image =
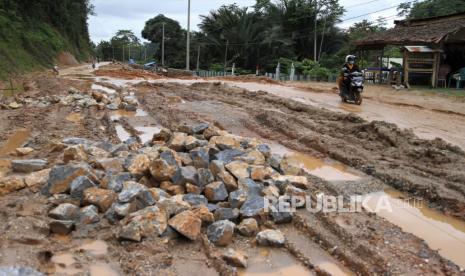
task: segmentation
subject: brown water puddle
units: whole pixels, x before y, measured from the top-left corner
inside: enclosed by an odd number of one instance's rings
[[[340,103],[338,107],[343,110],[348,111],[346,112],[356,113],[360,113],[362,112],[362,108],[360,106],[351,104],[344,103]]]
[[[89,268],[90,276],[117,276],[121,275],[108,264],[104,263],[96,263],[91,265],[90,266]]]
[[[0,147],[0,177],[1,177],[5,176],[10,169],[11,162],[9,159],[5,158],[8,154],[12,152],[17,148],[21,147],[30,138],[31,134],[32,133],[28,130],[19,130],[12,135],[11,135],[4,145]]]
[[[12,152],[17,148],[21,147],[30,137],[31,135],[31,131],[22,129],[24,130],[19,130],[14,133],[14,134],[10,136],[6,143],[1,147],[0,148],[0,157],[4,156]]]
[[[116,127],[115,128],[117,135],[121,142],[123,142],[130,138],[131,136],[132,135],[128,132],[126,130],[122,125],[118,124],[114,126]]]
[[[197,276],[218,275],[218,272],[212,267],[207,265],[206,260],[202,259],[197,260],[192,257],[188,258],[176,257],[173,261],[172,267],[176,270],[176,275],[181,276]]]
[[[279,229],[285,234],[287,240],[293,244],[298,250],[302,252],[305,257],[309,258],[312,263],[313,264],[334,276],[339,276],[356,275],[351,271],[342,265],[327,252],[321,248],[318,244],[314,243],[308,236],[306,236],[292,226],[287,226]]]
[[[137,109],[136,111],[117,110],[111,112],[111,118],[112,120],[119,119],[123,117],[139,117],[148,116],[148,113],[141,109]]]
[[[102,256],[107,254],[108,252],[108,246],[104,241],[98,240],[89,240],[91,241],[86,241],[83,245],[79,247],[79,249],[85,251],[94,256]]]
[[[94,263],[88,266],[89,272],[87,275],[84,271],[86,266],[78,265],[74,257],[71,253],[62,253],[53,256],[51,260],[55,265],[55,274],[62,275],[79,275],[102,276],[119,276],[120,274],[108,264],[101,262]]]
[[[283,250],[268,248],[257,247],[255,248],[251,248],[247,253],[249,257],[248,260],[248,267],[245,269],[239,269],[239,276],[283,276],[287,275],[298,276],[314,275],[288,253]]]
[[[54,254],[51,260],[55,267],[55,274],[64,275],[75,275],[106,276],[117,276],[121,274],[111,266],[104,262],[94,262],[89,265],[77,263],[75,256],[71,253],[67,252],[63,252],[65,253]],[[98,240],[87,240],[77,249],[81,252],[87,253],[93,257],[97,257],[105,256],[108,252],[108,245],[104,241]],[[88,273],[85,272],[88,270]]]
[[[49,237],[52,237],[50,238],[61,243],[67,243],[71,242],[72,239],[70,235],[65,235],[53,234]]]
[[[181,97],[177,96],[166,96],[166,98],[169,104],[172,104],[185,103],[185,102]]]
[[[150,126],[148,127],[135,127],[139,134],[138,135],[141,140],[142,143],[145,143],[152,140],[154,134],[159,133],[161,129],[161,128],[154,126]]]
[[[360,180],[360,177],[356,175],[349,172],[349,168],[345,165],[336,161],[332,160],[322,159],[318,158],[291,150],[281,145],[271,143],[273,144],[269,144],[271,148],[273,153],[282,155],[296,165],[301,167],[307,171],[308,173],[316,176],[328,181],[355,181]]]
[[[59,254],[53,255],[51,260],[55,265],[55,273],[61,275],[68,275],[83,274],[83,270],[82,269],[75,266],[76,262],[75,258],[74,257],[71,253],[63,253]]]
[[[132,127],[136,130],[140,139],[142,143],[145,143],[152,140],[154,134],[159,132],[161,130],[160,127],[154,126],[145,126],[144,127],[145,123],[135,122],[137,123],[130,123]],[[116,110],[111,112],[111,119],[115,121],[121,118],[128,118],[141,117],[141,119],[146,119],[142,117],[146,117],[149,118],[149,114],[144,110],[139,107],[136,111]],[[117,134],[121,142],[125,141],[131,137],[131,134],[125,130],[123,126],[119,124],[116,124],[115,127]],[[126,87],[129,81],[124,81],[116,79],[105,79],[105,81],[119,86]],[[93,83],[92,89],[99,89],[111,94],[116,92],[115,90],[104,86]],[[168,97],[170,103],[179,103],[184,102],[181,97],[174,96],[172,97]],[[130,91],[126,97],[137,99],[133,91]]]
[[[434,209],[430,208],[420,201],[407,201],[408,196],[392,188],[388,188],[383,191],[369,194],[364,196],[367,201],[366,206],[375,211],[377,206],[379,207],[377,214],[402,228],[403,231],[411,233],[420,238],[425,240],[430,247],[434,250],[438,250],[440,255],[452,261],[464,269],[465,265],[465,222],[461,220],[448,216]],[[387,208],[383,206],[391,206],[391,209]]]
[[[66,120],[74,123],[80,123],[80,122],[82,119],[82,115],[80,113],[74,112],[72,113],[70,113],[66,118]]]
[[[115,94],[116,92],[116,90],[100,85],[94,83],[94,84],[91,85],[91,89],[94,90],[99,90],[103,91],[108,94]]]
[[[11,161],[9,160],[4,159],[0,159],[0,178],[6,175],[7,173],[10,169]]]

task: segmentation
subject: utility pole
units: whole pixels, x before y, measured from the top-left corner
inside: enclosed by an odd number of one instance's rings
[[[318,60],[322,59],[321,58],[323,43],[325,34],[326,24],[327,17],[325,15],[324,19],[324,23],[323,25],[322,36],[320,46],[318,57]]]
[[[197,58],[197,63],[196,70],[199,71],[200,54],[200,45],[198,45]]]
[[[147,45],[145,45],[144,48],[144,59],[146,63],[147,61]]]
[[[227,62],[227,58],[228,52],[229,40],[227,40],[225,52],[225,58],[224,67],[224,71],[226,74]]]
[[[123,43],[123,59],[122,61],[124,64],[125,60],[125,48]]]
[[[165,63],[164,57],[165,45],[165,23],[163,23],[162,26],[163,26],[162,29],[163,29],[162,31],[163,35],[162,42],[162,67],[164,67]]]
[[[115,59],[115,52],[113,44],[112,47],[112,63]]]
[[[314,29],[314,61],[317,62],[318,62],[317,49],[317,27],[318,9],[318,0],[315,0],[315,12]]]
[[[129,52],[129,56],[128,60],[132,59],[131,58],[131,44],[129,44],[129,50],[128,54]]]
[[[190,14],[191,4],[191,0],[188,0],[188,14],[187,31],[187,38],[186,55],[186,70],[189,71],[190,69]]]

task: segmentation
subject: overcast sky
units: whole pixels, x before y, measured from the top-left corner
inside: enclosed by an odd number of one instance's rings
[[[90,33],[92,41],[97,42],[104,40],[108,40],[114,35],[117,30],[124,29],[130,29],[139,37],[141,37],[141,32],[147,20],[161,14],[176,20],[180,23],[183,28],[187,28],[187,0],[91,0],[95,7],[96,16],[91,16],[89,22]],[[347,11],[343,18],[348,18],[369,13],[394,6],[407,0],[340,0],[340,3],[345,7]],[[199,15],[204,15],[208,14],[210,10],[217,9],[222,5],[236,3],[240,6],[250,6],[254,4],[256,0],[191,0],[191,27],[195,30],[200,22]],[[341,23],[341,27],[347,27],[356,22],[365,18],[374,20],[380,16],[391,17],[397,13],[395,8],[366,16]],[[389,20],[391,26],[394,18]]]

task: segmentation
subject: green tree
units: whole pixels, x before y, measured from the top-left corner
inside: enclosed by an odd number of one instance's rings
[[[285,58],[297,60],[313,57],[314,53],[315,31],[317,35],[317,56],[336,53],[343,43],[342,34],[335,25],[343,13],[343,9],[339,4],[338,0],[285,0],[272,1],[268,0],[258,0],[253,10],[242,8],[236,5],[225,5],[207,15],[202,17],[202,21],[199,26],[207,39],[209,53],[213,53],[215,63],[224,63],[224,54],[226,50],[226,44],[228,44],[228,58],[226,62],[230,65],[233,61],[239,66],[252,70],[258,65],[268,70],[272,70],[280,58]],[[314,28],[315,18],[317,22],[317,29]],[[322,38],[324,42],[321,48]]]
[[[114,52],[115,59],[123,61],[127,61],[131,58],[136,59],[140,56],[140,39],[130,30],[118,30],[114,36],[110,40],[111,47]]]
[[[116,43],[128,45],[139,45],[140,43],[140,41],[131,30],[118,30],[116,34],[112,37],[111,41]]]
[[[398,9],[399,15],[406,16],[410,19],[417,19],[449,15],[462,12],[465,12],[465,1],[461,0],[431,0],[419,1],[417,0],[413,2],[406,2],[401,4]]]
[[[103,40],[96,46],[95,51],[97,55],[97,56],[103,60],[112,60],[113,58],[113,49],[112,44],[108,41],[103,41]]]
[[[86,60],[92,54],[87,22],[89,14],[93,14],[93,7],[88,0],[62,0],[58,1],[44,0],[0,0],[0,77],[13,73],[48,67],[55,62],[58,54],[63,51],[68,51],[75,55],[79,60]]]
[[[226,48],[228,48],[228,54],[226,57],[226,62],[228,67],[232,66],[232,62],[249,69],[256,68],[258,52],[260,48],[259,45],[266,37],[265,29],[258,15],[247,8],[241,8],[234,4],[232,5],[225,5],[205,16],[201,16],[202,20],[199,26],[204,34],[205,51],[211,56],[213,63],[224,63]]]
[[[165,16],[160,14],[146,22],[142,33],[142,37],[160,46],[159,47],[155,54],[155,58],[161,63],[161,48],[163,36],[163,23],[165,26],[165,65],[178,68],[181,68],[185,66],[185,42],[186,32],[183,30],[178,22]]]

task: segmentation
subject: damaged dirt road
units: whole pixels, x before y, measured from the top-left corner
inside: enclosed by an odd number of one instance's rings
[[[99,213],[100,223],[76,226],[75,231],[65,235],[49,234],[48,213],[60,203],[40,193],[43,183],[29,186],[1,196],[0,266],[27,266],[49,274],[132,275],[233,275],[322,275],[423,274],[460,275],[465,264],[463,253],[465,249],[465,155],[463,150],[440,139],[424,140],[409,131],[387,122],[366,120],[356,114],[324,109],[305,101],[278,96],[271,90],[288,89],[284,86],[248,83],[226,83],[197,80],[175,80],[146,75],[134,74],[131,78],[131,71],[118,69],[116,73],[102,70],[95,77],[87,66],[71,69],[58,78],[46,76],[32,76],[27,81],[30,89],[15,98],[23,107],[1,111],[1,175],[12,177],[11,161],[18,159],[47,159],[46,170],[63,163],[63,149],[57,149],[65,138],[79,137],[98,142],[110,142],[115,146],[133,136],[141,143],[149,142],[163,128],[174,130],[185,124],[194,125],[204,122],[233,134],[261,140],[269,145],[273,153],[285,155],[289,162],[302,167],[298,174],[305,176],[309,184],[305,194],[315,199],[323,195],[358,195],[372,199],[383,196],[393,203],[406,202],[413,198],[424,201],[419,205],[407,204],[394,208],[393,212],[315,213],[299,208],[289,223],[281,224],[274,221],[261,221],[259,230],[272,229],[280,231],[286,240],[282,248],[259,246],[255,236],[249,237],[235,233],[232,242],[225,248],[213,245],[205,235],[206,227],[202,228],[203,236],[195,241],[167,236],[146,238],[139,242],[118,239],[117,225],[113,225],[106,214]],[[89,94],[95,99],[105,95],[117,94],[126,108],[113,110],[114,101],[105,105],[67,105],[62,103],[71,89],[76,100],[85,102]],[[246,268],[236,269],[224,255],[228,248],[248,257]],[[22,156],[15,149],[27,147],[35,150]],[[171,188],[155,183],[156,187],[175,193]],[[43,105],[27,99],[42,99]]]

